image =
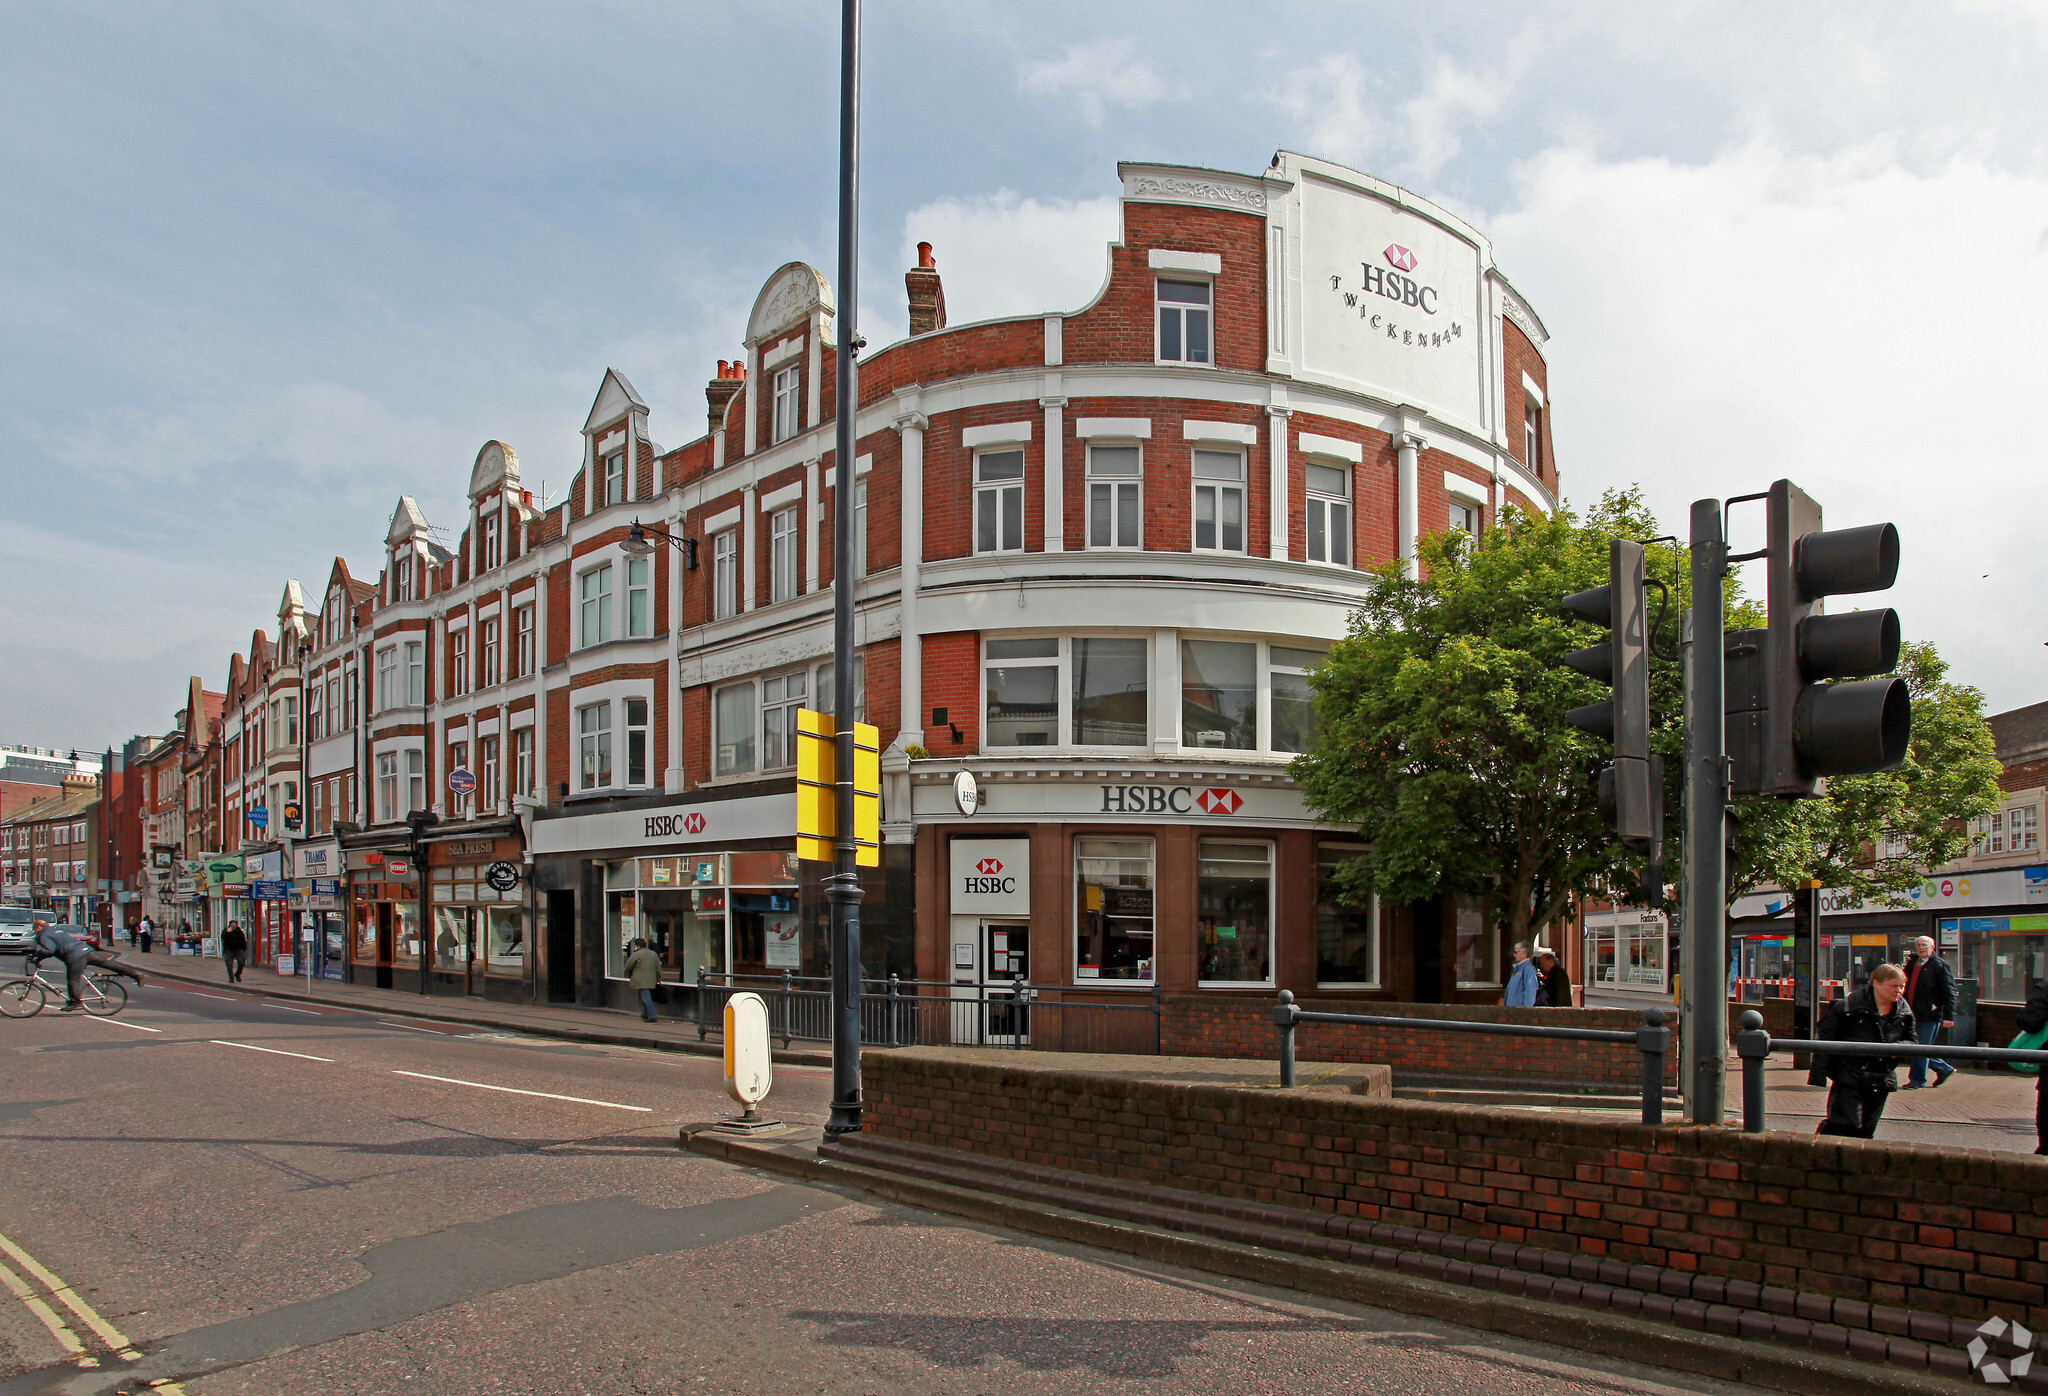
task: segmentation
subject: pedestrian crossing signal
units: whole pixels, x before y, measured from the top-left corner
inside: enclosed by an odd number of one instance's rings
[[[837,727],[834,717],[808,709],[799,709],[797,724],[797,855],[806,861],[834,862],[836,853],[838,756]],[[880,866],[880,752],[878,727],[857,722],[853,727],[854,838],[857,867]]]

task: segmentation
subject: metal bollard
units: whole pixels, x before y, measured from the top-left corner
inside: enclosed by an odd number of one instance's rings
[[[1645,1011],[1643,1026],[1637,1031],[1637,1045],[1642,1055],[1642,1087],[1641,1120],[1644,1125],[1659,1126],[1663,1123],[1664,1064],[1670,1043],[1670,1029],[1665,1026],[1665,1017],[1662,1009],[1653,1007]]]
[[[781,1034],[785,1051],[791,1046],[793,1033],[792,1020],[795,1006],[792,971],[785,969],[782,974],[781,1002],[782,1016]]]
[[[701,966],[696,973],[696,999],[695,1006],[696,1022],[700,1043],[707,1039],[708,1023],[706,1008],[707,990],[705,969]]]
[[[892,972],[888,980],[888,1002],[889,1041],[892,1046],[901,1046],[900,1016],[901,1010],[900,997],[899,976]]]
[[[1764,1030],[1762,1015],[1754,1009],[1741,1014],[1735,1042],[1742,1065],[1743,1128],[1745,1132],[1762,1132],[1767,1129],[1764,1066],[1772,1049],[1770,1035]]]
[[[1274,1020],[1279,1029],[1279,1049],[1280,1083],[1282,1089],[1294,1088],[1296,1084],[1296,1063],[1294,1035],[1300,1010],[1294,1006],[1294,996],[1291,991],[1281,990],[1274,1012]]]
[[[1013,1017],[1011,1026],[1013,1048],[1020,1050],[1025,1046],[1025,1006],[1027,999],[1024,976],[1020,975],[1015,976],[1011,996]]]

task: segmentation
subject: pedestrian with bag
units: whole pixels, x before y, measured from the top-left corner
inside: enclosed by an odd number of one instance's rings
[[[1932,1047],[1943,1028],[1953,1029],[1958,996],[1955,977],[1947,961],[1938,954],[1933,938],[1921,935],[1916,941],[1913,956],[1907,961],[1905,1000],[1914,1015],[1918,1044]],[[1940,1087],[1957,1069],[1944,1059],[1919,1057],[1910,1062],[1905,1090],[1926,1087],[1929,1068],[1934,1072],[1933,1086]]]
[[[1539,968],[1531,957],[1529,942],[1524,941],[1515,943],[1513,949],[1514,963],[1504,997],[1505,1007],[1532,1007],[1538,1004],[1541,982]]]
[[[1539,944],[1533,952],[1539,969],[1540,983],[1537,1005],[1564,1008],[1574,1007],[1571,983],[1567,972],[1552,948]]]
[[[659,984],[660,961],[650,948],[645,938],[636,938],[632,943],[632,952],[627,959],[624,968],[631,987],[639,993],[643,1020],[649,1022],[657,1021],[655,1006],[655,992]]]
[[[2031,984],[2023,1006],[2015,1020],[2018,1035],[2007,1045],[2012,1048],[2026,1050],[2048,1050],[2048,977]],[[2031,1065],[2015,1063],[2014,1070],[2035,1075],[2037,1084],[2036,1124],[2037,1128],[2037,1155],[2048,1155],[2048,1074]]]
[[[241,983],[248,948],[248,941],[238,922],[230,921],[221,938],[221,949],[229,983]]]
[[[1809,1084],[1828,1084],[1827,1113],[1816,1134],[1873,1139],[1889,1094],[1895,1089],[1898,1059],[1858,1055],[1815,1055],[1809,1075]],[[1888,963],[1875,966],[1862,988],[1828,1006],[1815,1037],[1829,1042],[1909,1043],[1917,1040],[1913,1012],[1905,1000],[1906,975],[1899,966]]]
[[[141,921],[138,928],[139,944],[140,953],[150,954],[153,940],[153,925],[146,915]]]

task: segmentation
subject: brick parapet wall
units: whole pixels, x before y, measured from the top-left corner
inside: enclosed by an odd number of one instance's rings
[[[1142,1080],[1032,1067],[1029,1062],[986,1064],[915,1050],[864,1052],[865,1129],[877,1136],[999,1159],[1297,1210],[1637,1267],[1647,1284],[1669,1271],[1742,1307],[1762,1307],[1773,1290],[1848,1327],[1879,1327],[1918,1312],[1973,1324],[1995,1313],[2037,1328],[2048,1323],[2048,1166],[2030,1156],[1725,1130],[1657,1128],[1571,1116]]]
[[[1388,1063],[1393,1067],[1396,1085],[1509,1082],[1538,1086],[1640,1089],[1643,1057],[1633,1045],[1309,1022],[1295,1030],[1298,1060]],[[1162,1004],[1161,1051],[1170,1055],[1274,1059],[1277,1052],[1277,1031],[1272,1018],[1272,995],[1168,994]],[[1581,1027],[1632,1032],[1642,1025],[1642,1014],[1632,1009],[1539,1009],[1466,1004],[1418,1004],[1303,998],[1296,1001],[1303,1010],[1431,1020]],[[1667,1082],[1676,1084],[1676,1045],[1664,1062]]]

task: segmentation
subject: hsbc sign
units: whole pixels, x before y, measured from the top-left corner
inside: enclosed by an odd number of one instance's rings
[[[1183,784],[1104,785],[1099,787],[1101,794],[1100,814],[1188,814],[1195,811],[1212,816],[1228,816],[1236,813],[1244,804],[1242,796],[1234,790],[1222,787],[1201,789]]]
[[[951,913],[958,915],[1025,915],[1029,913],[1029,840],[1018,838],[995,839],[954,839],[949,847],[949,874]]]

